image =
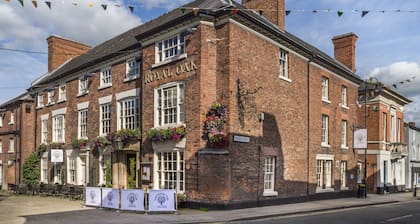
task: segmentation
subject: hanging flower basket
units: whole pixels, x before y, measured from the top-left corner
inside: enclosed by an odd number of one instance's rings
[[[208,112],[206,116],[206,120],[204,122],[204,134],[207,141],[207,146],[213,148],[222,148],[227,146],[228,142],[227,138],[227,134],[225,131],[225,124],[228,119],[228,110],[226,106],[219,104],[221,103],[214,102]]]

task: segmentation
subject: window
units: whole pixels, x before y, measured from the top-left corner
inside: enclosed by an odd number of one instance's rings
[[[390,142],[392,143],[396,142],[396,138],[395,123],[395,116],[393,115],[391,115],[391,125],[390,129],[391,133],[391,138]]]
[[[50,90],[48,92],[47,106],[48,105],[54,104],[54,98],[55,94],[54,89]]]
[[[329,82],[328,78],[324,77],[322,77],[322,100],[325,101],[329,102]]]
[[[82,109],[84,110],[79,110],[79,123],[78,138],[81,139],[86,139],[88,137],[87,134],[87,128],[88,122],[87,124],[88,118],[88,109]]]
[[[3,127],[3,114],[0,114],[0,127]]]
[[[264,163],[264,190],[263,195],[266,196],[277,196],[277,192],[274,191],[275,179],[275,157],[266,157]]]
[[[72,184],[76,184],[76,158],[74,157],[68,157],[68,162],[69,178],[69,183]]]
[[[282,49],[280,49],[280,61],[279,59],[280,65],[280,77],[282,78],[289,79],[288,72],[288,53]]]
[[[0,141],[0,154],[4,152],[3,151],[2,141]]]
[[[107,135],[111,130],[111,104],[105,104],[100,106],[100,135]]]
[[[47,184],[48,182],[48,152],[44,152],[42,155],[41,160],[41,182]]]
[[[318,159],[317,162],[317,172],[316,176],[317,180],[317,187],[318,189],[322,189],[331,188],[332,184],[332,160],[322,160]]]
[[[45,94],[42,93],[38,94],[37,101],[37,107],[43,107],[44,105],[44,95]]]
[[[66,85],[61,85],[59,88],[59,97],[58,101],[65,101],[66,99]]]
[[[343,120],[341,123],[341,148],[347,148],[347,121]]]
[[[100,72],[100,87],[104,87],[111,86],[112,84],[112,72],[110,67],[108,68],[102,69]]]
[[[183,192],[185,188],[184,161],[184,152],[180,151],[174,151],[170,152],[158,152],[157,155],[158,161],[157,166],[157,170],[159,189],[174,189],[179,192]]]
[[[382,129],[383,141],[386,142],[387,128],[387,115],[388,114],[384,113],[382,115]]]
[[[159,63],[164,61],[175,57],[185,53],[185,35],[183,34],[179,34],[167,39],[166,39],[156,43],[156,63]]]
[[[157,102],[155,103],[156,113],[155,126],[161,126],[177,124],[185,122],[184,99],[184,84],[177,83],[172,85],[160,88],[156,90],[157,97],[156,98]]]
[[[322,122],[321,139],[321,145],[326,146],[330,145],[329,144],[328,139],[328,134],[329,130],[328,129],[328,125],[329,119],[327,115],[322,115]]]
[[[106,185],[107,166],[111,166],[111,156],[109,155],[102,155],[100,159],[100,165],[99,163],[100,169],[100,175],[99,173],[100,178],[99,179],[100,185]],[[109,170],[110,172],[110,169]]]
[[[88,78],[86,77],[82,77],[84,78],[79,79],[79,95],[87,94],[88,92]]]
[[[42,143],[46,144],[47,142],[48,128],[47,124],[48,126],[48,120],[46,119],[41,121],[41,143]]]
[[[139,77],[140,73],[140,59],[136,59],[135,58],[127,60],[126,67],[126,79],[135,79],[133,78]]]
[[[54,183],[62,184],[62,175],[61,164],[54,164]]]
[[[359,162],[357,164],[357,183],[362,183],[363,174],[362,169],[362,164],[363,163]]]
[[[52,141],[55,142],[65,142],[65,119],[64,115],[58,115],[54,117],[53,118],[53,137]]]
[[[119,123],[120,121],[119,128],[122,129],[130,129],[135,130],[133,129],[139,128],[139,119],[140,113],[139,115],[140,106],[139,99],[137,98],[130,98],[120,101],[119,104],[120,113],[119,116],[120,116]]]
[[[10,120],[9,125],[16,123],[15,122],[15,115],[12,111],[10,114]]]
[[[347,108],[348,108],[348,104],[347,93],[347,88],[346,86],[342,86],[342,107]]]
[[[347,186],[346,176],[347,166],[347,161],[341,161],[340,166],[340,170],[341,184],[341,188],[346,188]]]
[[[14,153],[15,149],[15,139],[13,138],[12,137],[9,141],[9,151],[7,152],[11,153]]]
[[[397,127],[397,142],[401,143],[401,120],[402,119],[398,118]]]

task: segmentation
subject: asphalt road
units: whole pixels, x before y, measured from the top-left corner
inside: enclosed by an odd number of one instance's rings
[[[274,217],[265,219],[236,222],[232,223],[265,224],[296,224],[301,223],[344,224],[411,224],[420,224],[420,201],[412,201],[410,202],[406,202],[386,205],[357,208],[310,214],[294,216]]]

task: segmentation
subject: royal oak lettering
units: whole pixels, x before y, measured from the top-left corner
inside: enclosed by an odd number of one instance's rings
[[[145,76],[144,80],[145,84],[164,79],[169,78],[176,75],[181,75],[181,74],[197,70],[198,66],[193,62],[187,62],[187,63],[176,65],[175,69],[167,68],[157,71],[148,71]]]

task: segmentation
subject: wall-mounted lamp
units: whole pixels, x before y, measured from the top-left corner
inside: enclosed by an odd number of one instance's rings
[[[259,122],[263,122],[264,120],[264,112],[260,112],[258,115],[258,118]]]
[[[373,111],[377,112],[379,109],[377,105],[373,105],[372,107]]]

